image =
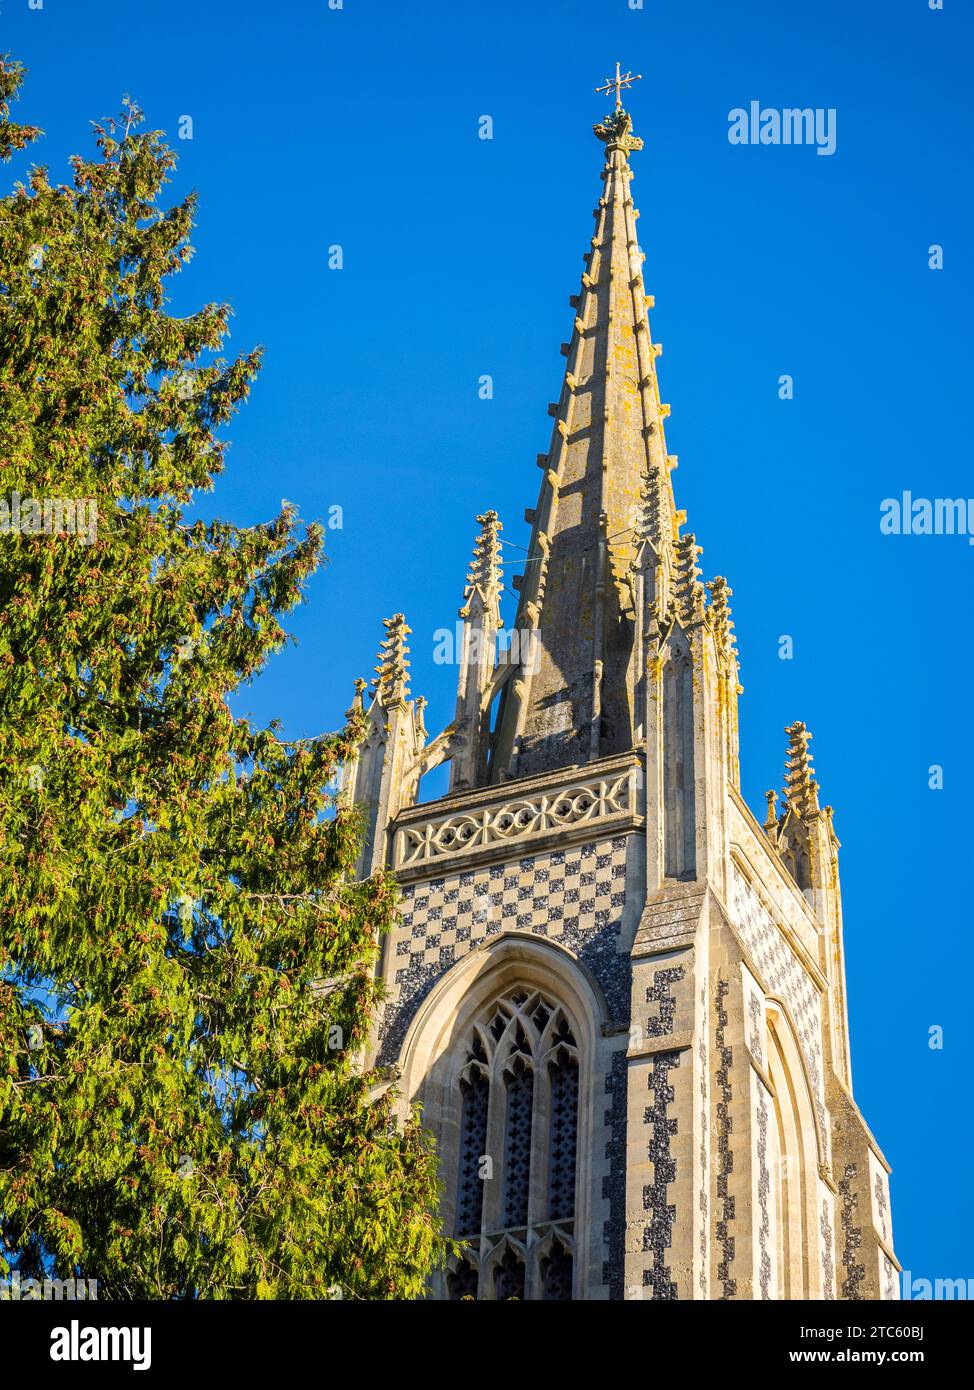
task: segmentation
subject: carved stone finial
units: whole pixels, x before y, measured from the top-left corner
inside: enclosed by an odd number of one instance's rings
[[[496,625],[500,625],[500,604],[503,585],[502,570],[503,564],[500,546],[499,533],[503,528],[496,511],[490,510],[476,517],[480,529],[475,544],[466,584],[463,604],[459,611],[459,616],[466,620],[473,616],[475,609]]]
[[[470,568],[467,578],[468,585],[479,587],[485,595],[499,591],[502,581],[502,560],[500,548],[499,534],[503,528],[496,511],[491,510],[477,516],[476,520],[481,529],[476,540]]]
[[[410,632],[403,613],[382,621],[387,635],[380,648],[378,663],[375,668],[376,674],[373,685],[373,693],[385,708],[405,702],[408,694],[408,669],[409,665],[407,637]]]
[[[354,683],[355,694],[352,702],[346,713],[346,717],[350,719],[364,711],[364,693],[367,688],[367,681],[362,678],[357,678]]]
[[[789,739],[785,785],[783,796],[788,806],[795,810],[798,815],[803,816],[819,811],[818,785],[814,778],[814,770],[808,746],[812,736],[801,721],[797,721],[785,729]]]
[[[658,557],[666,547],[668,532],[668,509],[662,470],[652,465],[644,475],[640,496],[640,505],[634,530],[637,552],[644,549],[647,543],[652,549],[653,556]]]
[[[703,616],[703,587],[699,580],[700,571],[697,560],[703,549],[696,544],[694,533],[687,533],[679,538],[676,545],[676,563],[674,581],[674,596],[679,616],[684,623],[700,620]]]
[[[718,650],[725,658],[736,659],[736,640],[733,633],[734,624],[730,616],[729,599],[733,592],[724,576],[716,576],[713,580],[708,582],[706,587],[711,597],[710,613],[712,617],[713,629]]]
[[[620,107],[605,117],[602,122],[592,127],[597,137],[606,144],[608,153],[618,150],[627,155],[632,151],[642,150],[644,141],[632,134],[632,117]]]
[[[767,815],[764,823],[763,828],[769,835],[774,833],[777,828],[777,793],[774,789],[770,789],[765,792],[767,804]]]
[[[425,742],[426,737],[425,712],[428,702],[426,698],[421,696],[414,701],[414,724],[418,741],[421,743]]]

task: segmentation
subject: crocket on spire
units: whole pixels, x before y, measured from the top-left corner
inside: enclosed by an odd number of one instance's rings
[[[543,472],[538,504],[530,513],[532,531],[515,626],[520,633],[538,632],[538,660],[506,690],[497,730],[493,777],[523,776],[624,751],[633,746],[639,720],[637,705],[636,615],[632,574],[638,551],[668,582],[679,528],[669,475],[677,460],[667,454],[663,424],[670,408],[661,402],[656,363],[661,349],[653,340],[646,314],[653,301],[645,292],[628,157],[643,146],[622,106],[621,93],[639,74],[617,72],[600,90],[615,94],[615,109],[592,129],[605,148],[601,194],[594,212],[595,225],[578,294],[571,296],[574,319],[561,390],[549,409],[553,422],[548,450],[537,458]]]

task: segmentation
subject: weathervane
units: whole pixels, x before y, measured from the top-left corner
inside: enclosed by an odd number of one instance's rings
[[[631,71],[621,75],[620,63],[616,62],[616,77],[606,79],[603,85],[595,89],[597,93],[609,93],[615,89],[616,111],[622,110],[621,92],[631,86],[633,82],[642,78],[642,74],[632,74]]]

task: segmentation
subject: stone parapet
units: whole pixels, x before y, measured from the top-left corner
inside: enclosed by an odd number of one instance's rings
[[[404,810],[390,827],[391,867],[404,882],[441,870],[451,872],[481,863],[506,861],[515,852],[535,853],[554,846],[563,847],[638,828],[642,823],[640,802],[643,783],[641,757],[635,753],[512,783],[508,782]]]

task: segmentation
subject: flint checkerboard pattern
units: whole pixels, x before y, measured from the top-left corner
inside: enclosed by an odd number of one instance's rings
[[[732,913],[742,936],[760,968],[770,990],[781,994],[793,1012],[802,1048],[814,1090],[814,1097],[826,1143],[829,1131],[824,1101],[821,1008],[819,997],[805,971],[787,944],[780,931],[738,869],[733,864],[731,886]]]
[[[403,888],[401,921],[394,935],[395,989],[387,1007],[383,1030],[382,1058],[393,1058],[416,1008],[441,975],[470,950],[502,931],[520,930],[558,941],[586,961],[597,977],[616,1015],[625,1019],[628,1009],[628,955],[619,955],[618,938],[625,897],[627,835],[612,838],[423,881]]]
[[[450,965],[465,949],[502,929],[530,930],[557,939],[587,920],[623,907],[626,864],[624,836],[605,845],[587,844],[576,849],[522,858],[514,864],[496,866],[421,883],[405,890],[402,932],[396,946],[396,955],[415,963]],[[397,971],[397,980],[404,978],[406,971]]]

